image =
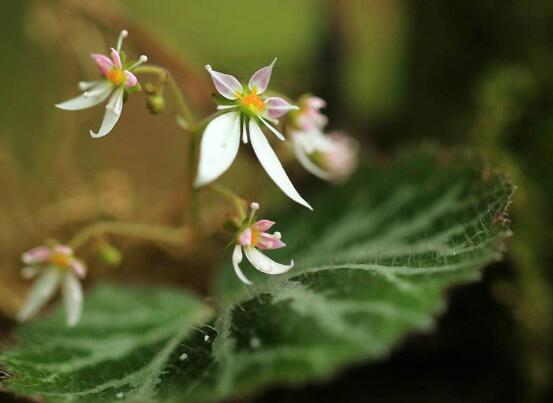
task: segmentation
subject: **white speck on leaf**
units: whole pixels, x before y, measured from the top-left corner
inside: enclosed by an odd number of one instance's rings
[[[258,337],[254,337],[250,339],[250,346],[254,349],[256,349],[260,347],[261,345],[261,341]]]

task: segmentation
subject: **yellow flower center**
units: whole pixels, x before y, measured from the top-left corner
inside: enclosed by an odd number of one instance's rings
[[[107,79],[112,82],[115,86],[119,86],[125,83],[126,79],[125,73],[122,69],[114,68],[107,72]]]
[[[242,107],[252,112],[253,113],[257,114],[264,111],[265,107],[265,103],[261,97],[254,92],[242,97],[239,102]]]
[[[256,229],[252,228],[251,229],[252,233],[251,242],[251,246],[256,246],[258,241],[259,241],[260,233]]]
[[[61,268],[65,268],[70,267],[71,263],[71,257],[67,255],[62,253],[56,252],[54,252],[51,256],[49,260],[52,265]]]

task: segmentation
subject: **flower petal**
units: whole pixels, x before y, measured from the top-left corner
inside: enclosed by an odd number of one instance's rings
[[[91,129],[90,134],[93,138],[97,138],[102,137],[108,134],[113,128],[119,119],[122,111],[123,105],[124,91],[124,87],[119,87],[121,88],[116,89],[111,97],[107,105],[106,104],[106,109],[102,124],[98,132],[94,133]]]
[[[330,180],[330,174],[322,169],[318,165],[314,163],[308,155],[306,150],[299,137],[305,135],[302,133],[298,134],[293,134],[292,137],[293,150],[295,155],[297,159],[300,163],[307,171],[320,178],[326,180]]]
[[[24,264],[32,264],[41,263],[49,259],[51,253],[51,249],[46,246],[38,246],[24,253],[21,258]]]
[[[258,231],[263,232],[264,232],[270,229],[275,223],[275,222],[270,220],[264,219],[260,220],[258,220],[254,225],[254,226]]]
[[[215,86],[218,92],[224,97],[231,100],[235,100],[243,91],[242,85],[234,76],[227,74],[214,71],[210,65],[206,65],[205,67],[208,72],[211,76]]]
[[[36,314],[41,308],[43,308],[52,297],[56,291],[62,274],[55,268],[47,269],[43,274],[41,274],[32,287],[26,299],[24,304],[17,314],[17,320],[21,321],[25,321]]]
[[[268,117],[272,119],[276,119],[281,117],[291,110],[298,110],[299,108],[298,106],[290,104],[289,102],[282,98],[278,97],[270,97],[265,100],[265,105]]]
[[[262,249],[278,249],[282,248],[286,246],[286,244],[280,240],[280,238],[274,235],[266,233],[262,233],[256,245],[257,248]]]
[[[113,64],[115,68],[120,69],[122,68],[122,65],[120,55],[118,51],[116,49],[112,48],[111,49],[111,58],[113,62]]]
[[[258,117],[266,127],[270,129],[270,130],[279,140],[284,141],[285,139],[283,135],[275,128],[264,119],[262,117],[258,116]]]
[[[216,179],[228,169],[237,155],[240,141],[240,115],[236,112],[229,112],[217,117],[208,124],[204,132],[201,142],[199,165],[196,180],[194,186],[198,187],[206,185]]]
[[[111,68],[113,68],[113,64],[112,60],[108,57],[102,54],[98,54],[94,53],[90,55],[99,68],[102,74],[105,75],[108,73]]]
[[[290,270],[294,265],[293,259],[289,265],[284,265],[276,262],[271,259],[262,253],[254,247],[245,247],[244,249],[246,256],[252,265],[258,270],[264,273],[274,275],[281,274],[286,272]]]
[[[73,251],[71,247],[62,244],[58,244],[53,247],[53,250],[54,252],[66,255],[72,255],[73,253]]]
[[[254,73],[250,79],[248,86],[251,91],[260,94],[264,92],[268,86],[271,77],[272,69],[277,59],[275,58],[270,65],[261,68]]]
[[[106,100],[112,91],[112,87],[110,82],[102,80],[102,82],[88,91],[76,97],[71,99],[55,105],[59,109],[72,111],[76,110],[80,110],[92,107],[97,105],[101,103]]]
[[[82,313],[83,297],[83,291],[79,280],[73,273],[65,272],[63,280],[63,300],[66,313],[66,320],[67,326],[72,327],[76,325],[79,321]]]
[[[244,246],[248,246],[252,244],[252,232],[250,228],[247,228],[241,233],[239,239],[239,243]]]
[[[126,81],[125,85],[129,88],[133,87],[138,83],[138,79],[137,78],[133,73],[129,71],[125,71]]]
[[[27,266],[22,268],[21,275],[24,279],[31,279],[35,277],[42,269],[41,267],[33,266]]]
[[[103,79],[99,80],[89,81],[80,81],[78,84],[79,89],[82,91],[86,91],[91,89],[104,82],[106,81]]]
[[[312,208],[299,194],[291,182],[265,136],[256,122],[251,119],[249,127],[250,140],[255,153],[261,164],[270,177],[285,194],[293,200],[312,210]]]
[[[252,285],[253,283],[245,277],[239,266],[239,265],[242,261],[243,256],[242,253],[242,249],[240,245],[236,245],[234,248],[232,258],[233,267],[238,278],[244,283],[248,285]]]
[[[86,275],[86,265],[79,259],[75,258],[71,258],[70,263],[71,268],[73,269],[76,275],[80,278],[84,278]]]
[[[314,109],[318,109],[325,108],[326,106],[326,101],[323,99],[319,97],[315,96],[310,96],[306,98],[305,103],[308,108]]]

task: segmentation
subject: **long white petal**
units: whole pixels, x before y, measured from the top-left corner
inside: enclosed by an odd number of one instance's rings
[[[265,136],[256,122],[252,120],[250,121],[249,130],[250,140],[255,153],[261,164],[270,177],[285,194],[293,200],[313,211],[311,206],[301,197],[291,182]]]
[[[78,96],[69,100],[55,105],[57,108],[70,111],[86,109],[97,105],[101,103],[107,99],[110,94],[112,90],[112,86],[110,82],[102,80],[102,82],[94,87],[89,91]]]
[[[61,274],[57,268],[51,268],[44,271],[37,279],[30,291],[23,306],[17,314],[17,319],[20,321],[25,321],[36,314],[39,310],[43,308],[52,297],[56,291],[61,278]]]
[[[201,142],[200,155],[198,171],[194,186],[197,187],[203,186],[213,181],[225,172],[230,166],[234,160],[238,151],[240,140],[240,116],[238,112],[230,112],[217,117],[208,124],[204,132]]]
[[[105,83],[106,80],[101,79],[103,80],[85,81],[80,81],[78,84],[79,89],[82,91],[86,91],[91,89],[95,87],[100,84]]]
[[[36,266],[27,266],[22,268],[21,274],[24,279],[31,279],[35,277],[40,273],[41,269],[40,267]]]
[[[297,159],[306,170],[316,176],[322,179],[327,180],[331,179],[329,173],[322,169],[312,161],[307,154],[305,149],[300,141],[296,140],[298,135],[293,135],[292,141],[293,145],[293,150],[295,155]],[[299,134],[300,137],[303,134]]]
[[[259,118],[270,130],[279,140],[284,141],[285,139],[285,137],[275,128],[267,122],[264,118],[260,117]]]
[[[124,87],[120,87],[114,92],[106,106],[106,109],[102,124],[98,132],[94,133],[91,129],[90,134],[93,138],[97,138],[102,137],[108,134],[113,128],[119,119],[123,108]]]
[[[63,298],[66,314],[66,322],[68,326],[73,327],[79,322],[82,313],[83,297],[83,292],[81,284],[77,277],[71,272],[64,273],[63,286]]]
[[[232,261],[235,272],[238,278],[244,283],[248,285],[252,285],[253,283],[245,277],[239,266],[239,265],[242,261],[243,256],[242,253],[242,249],[240,245],[236,245],[234,248],[232,257]]]
[[[284,265],[276,262],[271,259],[262,253],[254,247],[244,247],[244,249],[246,256],[252,265],[258,270],[264,273],[274,275],[281,274],[286,272],[290,270],[294,265],[293,259],[289,265]]]

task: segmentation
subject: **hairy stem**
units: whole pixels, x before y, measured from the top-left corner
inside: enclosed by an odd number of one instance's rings
[[[180,114],[186,123],[188,131],[192,133],[196,132],[196,120],[192,111],[188,104],[184,95],[170,71],[163,67],[151,65],[143,65],[145,66],[140,66],[133,70],[135,74],[153,74],[158,76],[162,83],[166,85],[175,101]]]
[[[97,236],[108,234],[138,238],[150,240],[155,242],[181,244],[185,244],[191,234],[187,227],[173,227],[158,225],[153,225],[125,222],[101,222],[93,224],[85,228],[74,236],[67,244],[74,250],[82,246],[91,239]]]
[[[209,187],[210,189],[233,204],[239,216],[240,220],[244,220],[246,218],[245,201],[229,189],[223,186],[218,184],[212,183]]]

